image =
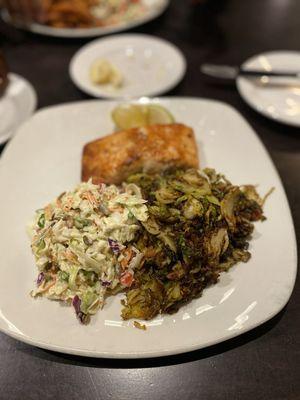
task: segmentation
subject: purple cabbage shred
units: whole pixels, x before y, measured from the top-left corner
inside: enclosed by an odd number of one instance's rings
[[[80,304],[81,306],[81,301],[79,297],[76,295],[75,295],[72,301],[72,304],[75,310],[75,311],[77,315],[80,311],[81,313]]]
[[[86,314],[82,312],[80,308],[81,302],[80,298],[76,295],[75,295],[72,301],[72,304],[75,310],[77,317],[82,324],[84,324],[88,322],[88,318]]]
[[[37,286],[40,286],[43,281],[44,281],[45,277],[45,276],[44,272],[41,272],[38,276],[36,283],[37,283]]]
[[[115,240],[110,238],[108,238],[108,242],[111,249],[113,253],[117,255],[120,254],[120,249],[121,251],[119,243]]]
[[[101,285],[105,287],[107,287],[111,285],[111,281],[101,281]]]

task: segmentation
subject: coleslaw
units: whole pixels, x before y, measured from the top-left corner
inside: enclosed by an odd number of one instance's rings
[[[55,200],[42,209],[37,210],[34,220],[30,227],[31,241],[31,246],[39,272],[36,283],[37,287],[30,293],[34,297],[40,296],[73,304],[78,319],[83,323],[87,323],[92,315],[96,313],[98,309],[103,307],[107,295],[115,293],[131,286],[134,281],[134,273],[143,260],[143,254],[132,245],[140,229],[140,221],[145,222],[148,217],[146,202],[142,197],[140,190],[135,184],[124,184],[122,188],[111,185],[96,185],[90,181],[81,183],[73,190],[62,194]]]
[[[94,4],[91,8],[91,14],[97,19],[102,21],[103,25],[114,25],[130,21],[135,19],[139,17],[145,13],[146,8],[142,1],[138,0],[101,0]]]

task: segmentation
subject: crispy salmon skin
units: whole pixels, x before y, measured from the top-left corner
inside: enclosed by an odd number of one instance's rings
[[[82,180],[87,181],[90,177],[95,182],[101,182],[115,184],[120,184],[131,174],[139,171],[152,172],[156,172],[172,166],[198,168],[199,166],[197,147],[193,131],[192,129],[182,124],[170,124],[168,125],[153,125],[120,131],[91,142],[85,145],[83,150],[82,165]]]

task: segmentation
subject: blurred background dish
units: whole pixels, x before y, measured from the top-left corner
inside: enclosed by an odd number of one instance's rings
[[[260,113],[271,119],[293,126],[300,126],[300,78],[275,78],[264,76],[257,78],[242,76],[237,77],[237,87],[240,94],[246,103]],[[243,64],[243,68],[252,69],[262,69],[267,71],[286,70],[300,70],[300,52],[292,51],[274,51],[260,54],[249,59]]]
[[[98,39],[82,47],[73,57],[70,64],[69,71],[72,80],[77,87],[91,96],[107,98],[131,98],[143,96],[152,96],[169,91],[180,82],[186,72],[186,62],[184,56],[178,48],[166,41],[153,36],[137,34],[124,34],[102,39]],[[102,78],[102,84],[96,82],[98,77]],[[113,80],[117,78],[119,84],[115,85]],[[98,67],[98,71],[93,70]]]
[[[22,123],[33,113],[36,108],[36,103],[37,103],[35,90],[29,82],[19,75],[10,72],[7,77],[8,79],[7,86],[4,92],[0,98],[0,145],[12,137],[17,127]]]
[[[62,37],[91,37],[126,30],[145,23],[161,15],[168,5],[170,0],[59,0],[52,0],[14,1],[6,0],[2,12],[2,17],[5,21],[38,34]]]
[[[7,87],[8,83],[8,73],[9,71],[8,66],[5,59],[3,55],[0,50],[0,97],[3,95]]]

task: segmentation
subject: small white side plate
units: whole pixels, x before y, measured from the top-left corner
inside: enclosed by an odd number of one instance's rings
[[[175,46],[168,42],[153,36],[138,34],[124,34],[102,39],[98,39],[81,48],[73,57],[70,64],[69,71],[72,80],[81,90],[94,97],[113,98],[131,98],[145,96],[152,96],[169,91],[183,78],[186,70],[186,62],[184,56]],[[96,85],[91,82],[89,76],[90,67],[93,62],[99,59],[108,59],[124,75],[124,85],[120,88],[115,88],[110,85]]]
[[[94,316],[88,327],[79,324],[71,307],[63,307],[60,303],[43,299],[33,299],[28,295],[35,283],[37,271],[26,232],[26,225],[36,210],[64,191],[70,189],[79,182],[80,176],[82,147],[85,143],[112,132],[114,126],[109,115],[117,103],[108,101],[88,101],[51,107],[38,112],[20,128],[17,134],[5,149],[0,165],[0,192],[5,194],[0,209],[0,271],[0,330],[20,340],[37,346],[62,352],[98,357],[127,358],[152,357],[194,350],[220,342],[241,334],[267,321],[282,309],[290,297],[295,280],[297,265],[295,234],[288,204],[281,182],[268,154],[250,126],[235,110],[223,103],[202,99],[174,98],[164,98],[154,100],[169,109],[177,120],[193,127],[199,148],[202,167],[211,166],[222,172],[236,184],[259,184],[258,191],[264,195],[273,185],[276,189],[268,199],[265,206],[266,222],[255,223],[255,233],[250,245],[252,256],[248,263],[235,265],[228,273],[222,274],[218,283],[204,290],[203,295],[183,307],[175,315],[165,315],[146,322],[148,329],[144,331],[134,328],[131,321],[122,321],[120,316],[122,295],[109,298],[105,307]]]
[[[30,83],[22,77],[16,74],[10,73],[9,76],[9,84],[4,94],[0,99],[0,144],[4,143],[7,140],[13,135],[17,127],[29,117],[34,111],[36,107],[36,94],[34,89]]]
[[[264,77],[257,79],[246,77],[239,77],[237,80],[237,87],[240,94],[245,101],[258,112],[274,120],[293,126],[300,126],[300,79],[282,78],[270,78]],[[300,71],[300,52],[288,51],[274,51],[255,56],[246,61],[242,66],[251,69],[262,69],[268,71],[285,70]]]

